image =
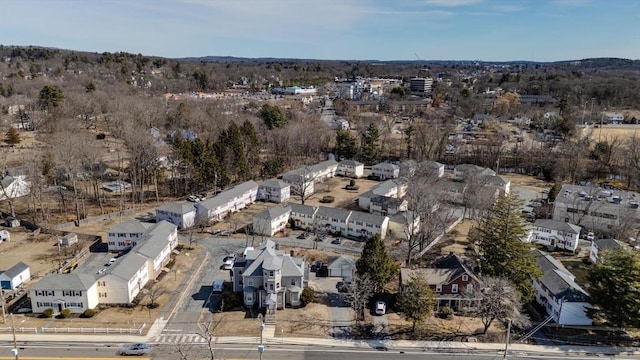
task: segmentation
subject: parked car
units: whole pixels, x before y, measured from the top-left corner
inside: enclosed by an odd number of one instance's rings
[[[522,214],[526,217],[534,217],[536,216],[536,212],[532,210],[524,209],[526,210],[522,210]]]
[[[201,201],[201,198],[199,196],[195,195],[190,195],[187,199],[187,201],[193,202],[197,202]]]
[[[375,314],[378,315],[385,315],[386,311],[386,303],[383,301],[377,301],[375,305]]]
[[[588,232],[587,237],[586,235],[586,240],[595,240],[595,234],[592,232]]]
[[[225,256],[224,261],[232,260],[235,261],[236,257],[236,254],[234,253],[229,253]]]
[[[342,243],[342,238],[340,238],[338,237],[331,241],[332,244],[338,244],[338,245]]]
[[[213,284],[213,292],[216,293],[222,293],[224,289],[224,280],[222,279],[216,279]]]
[[[116,258],[112,258],[104,265],[106,266],[110,266],[114,264],[117,260]]]
[[[231,270],[233,268],[234,264],[234,260],[230,259],[227,260],[226,259],[223,265],[223,269],[226,270]]]
[[[120,349],[119,354],[120,355],[136,355],[140,356],[148,354],[150,350],[150,346],[148,344],[144,343],[136,343],[138,344],[134,344],[126,346]]]
[[[230,235],[229,231],[228,231],[224,230],[226,231],[221,231],[219,234],[219,236],[230,236]]]
[[[306,239],[307,236],[306,233],[302,233],[296,237],[298,238],[296,239]]]

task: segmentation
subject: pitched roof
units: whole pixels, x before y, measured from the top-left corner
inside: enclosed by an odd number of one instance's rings
[[[549,219],[537,219],[534,224],[535,227],[539,227],[544,228],[576,234],[579,234],[581,230],[581,227],[577,225],[571,224],[567,222],[557,221]]]
[[[185,202],[171,202],[158,207],[156,210],[177,214],[183,215],[192,212],[196,211],[195,207],[193,203]]]
[[[127,233],[142,234],[146,232],[153,224],[141,222],[137,220],[133,219],[128,219],[124,221],[117,224],[109,229],[108,233]]]
[[[371,203],[385,207],[394,206],[392,207],[397,207],[401,206],[404,201],[403,199],[402,199],[391,197],[380,195],[378,195],[371,198]]]
[[[247,259],[250,257],[255,259],[247,266],[243,272],[243,276],[262,276],[262,270],[276,270],[281,269],[281,276],[303,276],[304,272],[302,267],[303,259],[298,258],[294,258],[279,251],[275,250],[275,243],[268,241],[260,250],[259,252],[251,252],[252,254],[248,254]]]
[[[622,242],[618,240],[609,238],[605,239],[596,240],[595,242],[599,250],[614,250],[625,247],[627,245]]]
[[[379,163],[373,166],[372,168],[379,168],[386,169],[390,169],[394,171],[400,168],[398,167],[400,166],[386,162],[382,162],[384,163]]]
[[[336,257],[329,257],[328,262],[327,268],[332,269],[339,269],[346,270],[355,269],[356,265],[356,261],[354,258],[346,256],[340,256]]]
[[[254,214],[254,218],[260,218],[270,220],[274,219],[280,216],[291,212],[291,208],[288,206],[285,207],[281,206],[276,206],[269,208],[255,215]]]
[[[114,275],[119,277],[126,281],[128,281],[133,278],[137,271],[141,268],[146,264],[148,259],[144,256],[139,253],[130,253],[121,258],[121,260],[112,265],[108,274]]]
[[[386,216],[378,215],[360,211],[352,211],[349,218],[349,222],[361,222],[376,225],[382,225],[387,218]]]
[[[346,222],[352,212],[351,211],[339,208],[335,208],[320,206],[317,211],[316,216],[322,216],[330,218],[336,219],[340,221]]]
[[[536,250],[536,255],[538,267],[542,270],[542,276],[537,280],[541,283],[557,298],[567,302],[590,302],[588,293],[579,286],[575,281],[575,277],[558,261],[552,256],[540,250]]]
[[[14,278],[16,276],[29,268],[29,266],[22,262],[19,262],[7,270],[3,272],[3,274],[10,278]]]
[[[309,215],[313,215],[317,211],[318,207],[306,205],[292,203],[287,206],[291,208],[292,213]]]
[[[284,182],[277,179],[267,179],[269,180],[265,180],[258,185],[261,187],[267,187],[283,189],[283,188],[290,187],[290,184],[288,184]]]
[[[354,160],[343,160],[339,162],[338,165],[341,165],[353,167],[364,166],[364,164]]]
[[[202,207],[208,210],[210,209],[214,209],[220,206],[225,205],[237,197],[241,196],[246,193],[254,189],[258,189],[258,184],[251,180],[246,182],[239,184],[229,189],[224,191],[216,196],[212,198],[210,198],[198,203]]]
[[[419,167],[424,168],[438,169],[444,167],[444,164],[441,164],[441,163],[429,160],[427,160],[420,162],[418,165]]]
[[[94,276],[89,274],[75,274],[71,273],[69,274],[50,274],[46,275],[39,281],[31,286],[28,290],[82,290],[86,291],[94,285],[96,280]]]

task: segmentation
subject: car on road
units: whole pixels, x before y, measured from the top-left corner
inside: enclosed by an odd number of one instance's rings
[[[150,351],[150,347],[148,344],[144,343],[138,343],[126,346],[120,349],[119,354],[120,355],[125,356],[132,355],[136,355],[140,356],[148,354]]]
[[[375,305],[375,314],[381,316],[386,314],[386,303],[383,301],[377,301]]]
[[[342,238],[336,238],[330,242],[333,244],[338,244],[338,245],[342,243]]]
[[[112,258],[104,265],[106,266],[110,266],[114,264],[117,260],[117,258]]]

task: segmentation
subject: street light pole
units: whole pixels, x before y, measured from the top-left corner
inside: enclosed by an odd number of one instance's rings
[[[258,351],[260,360],[264,359],[263,358],[264,347],[263,342],[263,333],[265,329],[265,323],[264,323],[262,314],[258,314],[258,319],[260,323],[260,343],[258,346]]]

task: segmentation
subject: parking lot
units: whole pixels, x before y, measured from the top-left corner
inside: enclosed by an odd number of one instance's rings
[[[120,256],[116,253],[104,252],[92,252],[89,256],[85,258],[84,262],[78,266],[74,273],[95,274],[97,275],[106,273],[109,269],[119,261],[126,255]]]

